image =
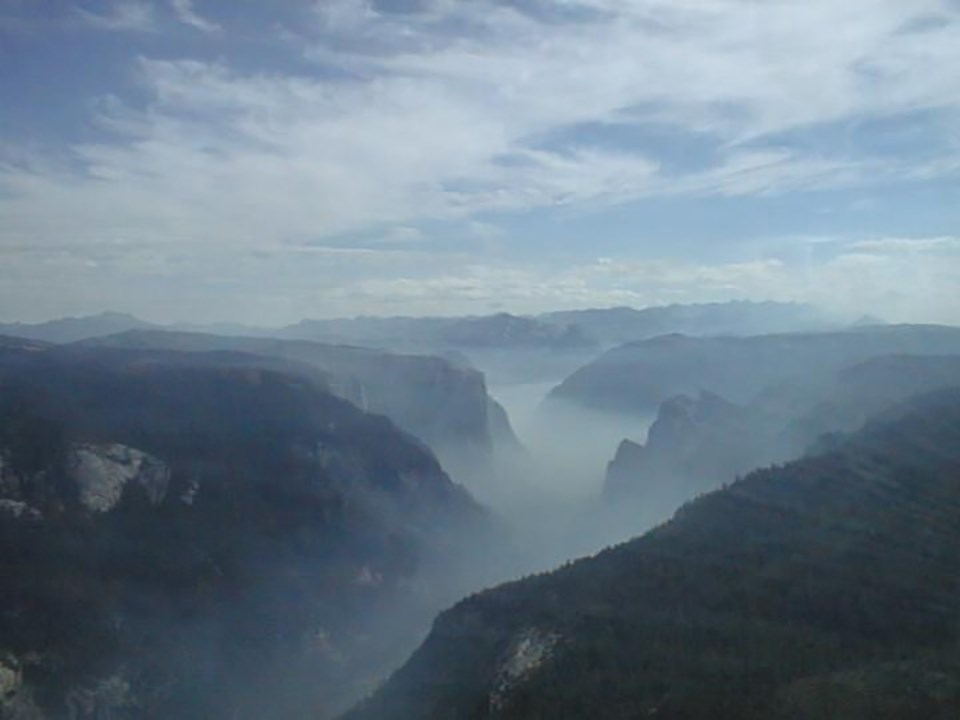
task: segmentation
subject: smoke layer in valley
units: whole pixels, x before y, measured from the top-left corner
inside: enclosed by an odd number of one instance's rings
[[[15,339],[4,340],[2,366],[6,400],[0,461],[0,522],[14,559],[3,605],[18,608],[0,638],[7,717],[155,717],[175,709],[178,717],[215,717],[218,706],[238,717],[331,717],[374,688],[422,642],[436,614],[467,595],[598,552],[667,521],[684,503],[733,481],[755,467],[819,451],[912,395],[960,385],[960,332],[953,328],[889,326],[741,338],[654,338],[615,348],[464,349],[444,359],[347,348],[315,342],[142,332],[62,346]],[[55,623],[57,638],[22,632],[70,614],[81,619],[84,635]],[[82,562],[43,566],[57,544],[81,552]],[[780,364],[778,352],[804,359]],[[549,634],[532,643],[552,647]]]

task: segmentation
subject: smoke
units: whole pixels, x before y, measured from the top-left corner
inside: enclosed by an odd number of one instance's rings
[[[603,495],[605,471],[620,442],[626,437],[642,443],[653,417],[618,415],[583,408],[563,401],[544,401],[555,381],[542,380],[494,385],[489,392],[505,407],[522,448],[498,448],[491,472],[460,478],[477,498],[491,509],[499,523],[501,534],[497,542],[479,557],[467,559],[476,574],[471,578],[477,589],[556,567],[565,562],[596,553],[606,547],[634,537],[663,519],[663,514],[613,507]]]

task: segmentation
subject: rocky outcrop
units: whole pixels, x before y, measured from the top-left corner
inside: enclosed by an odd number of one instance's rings
[[[23,669],[21,661],[10,653],[0,651],[0,720],[45,720],[45,716],[34,701],[29,687],[25,686],[23,678]]]
[[[682,396],[664,401],[643,445],[626,439],[608,466],[605,487],[606,497],[615,503],[625,501],[652,508],[665,518],[684,501],[733,481],[753,468],[794,459],[818,444],[821,436],[858,430],[871,417],[915,394],[960,386],[960,356],[886,355],[843,368],[831,378],[813,384],[803,377],[765,389],[750,405],[734,405],[711,393],[701,393],[696,399]]]
[[[383,416],[367,414],[298,375],[230,356],[88,348],[50,348],[0,354],[0,649],[3,720],[26,718],[33,702],[48,720],[78,719],[329,717],[370,683],[414,641],[445,593],[460,591],[449,579],[449,563],[472,545],[485,546],[486,515],[461,486],[454,485],[427,449]]]
[[[134,448],[115,443],[103,445],[79,444],[70,448],[67,464],[68,475],[77,486],[80,503],[91,512],[105,512],[113,509],[120,500],[127,486],[132,483],[138,485],[152,505],[159,505],[167,495],[170,479],[170,469],[160,460]]]
[[[22,519],[39,520],[42,516],[39,510],[30,506],[25,502],[9,498],[0,498],[0,513],[15,519]]]
[[[130,683],[120,672],[101,679],[94,680],[87,684],[74,687],[68,692],[65,702],[69,720],[113,720],[128,717],[135,713],[139,705]]]
[[[490,713],[496,713],[503,709],[507,704],[514,690],[540,668],[553,654],[561,639],[558,634],[536,628],[527,628],[520,632],[505,654],[497,669],[495,681],[489,697]]]
[[[712,490],[764,462],[770,447],[767,432],[752,421],[745,408],[735,405],[712,393],[702,393],[696,398],[681,396],[666,401],[661,405],[657,418],[650,428],[645,445],[624,439],[607,468],[604,493],[612,502],[626,501],[667,512],[700,493]]]

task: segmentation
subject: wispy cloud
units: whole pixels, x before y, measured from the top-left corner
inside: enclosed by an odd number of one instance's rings
[[[489,312],[499,308],[536,313],[546,308],[630,305],[638,307],[661,304],[748,299],[812,303],[851,320],[868,312],[892,321],[960,323],[960,300],[955,289],[960,286],[960,238],[878,238],[867,245],[834,240],[843,250],[817,262],[793,263],[770,257],[746,261],[713,263],[656,259],[620,259],[600,258],[591,262],[550,267],[540,263],[508,264],[474,263],[437,268],[427,277],[417,277],[409,266],[400,265],[393,276],[362,279],[341,288],[329,288],[329,296],[316,307],[337,307],[336,299],[346,297],[379,313],[426,313],[439,306],[451,312]]]
[[[347,78],[318,75],[245,74],[224,65],[195,61],[143,61],[140,80],[153,98],[145,109],[114,107],[102,120],[116,132],[114,143],[75,148],[98,183],[47,177],[48,182],[95,195],[140,193],[145,204],[167,217],[203,207],[222,214],[248,197],[276,222],[272,234],[335,234],[377,224],[584,202],[622,202],[641,197],[684,194],[758,194],[844,186],[907,173],[918,158],[886,160],[794,146],[784,134],[799,129],[960,105],[960,16],[954,5],[929,0],[907,3],[873,0],[761,4],[730,0],[707,4],[692,0],[609,3],[594,0],[563,3],[567,15],[549,17],[496,3],[429,2],[418,12],[379,13],[370,3],[330,0],[317,4],[317,24],[303,39],[307,54],[350,70]],[[577,131],[586,124],[669,127],[714,145],[714,160],[683,174],[662,168],[654,148],[627,144],[599,147]],[[103,27],[146,29],[153,22],[150,6],[133,2],[114,5],[111,15],[85,15]],[[211,30],[188,1],[173,4],[183,21]],[[926,172],[954,172],[957,166],[940,157]],[[184,172],[194,178],[186,183],[198,202],[184,201]],[[562,131],[568,138],[561,143],[550,140]],[[94,198],[93,205],[117,205]]]
[[[149,32],[157,30],[157,21],[154,7],[147,2],[136,0],[117,0],[104,12],[97,12],[81,7],[76,7],[76,14],[85,24],[98,29],[112,31],[128,31]]]
[[[181,22],[204,32],[219,32],[223,28],[218,24],[211,21],[197,13],[192,0],[171,0],[171,5],[177,17]]]
[[[885,254],[902,253],[932,253],[943,254],[954,253],[960,260],[960,238],[949,236],[921,238],[904,238],[898,237],[863,240],[852,243],[849,248],[854,251]]]

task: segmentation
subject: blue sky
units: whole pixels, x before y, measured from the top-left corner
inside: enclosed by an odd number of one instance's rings
[[[36,320],[108,309],[127,310],[153,320],[231,320],[271,324],[312,317],[364,314],[442,314],[748,299],[805,300],[850,315],[868,312],[897,320],[960,322],[960,6],[956,0],[501,0],[326,0],[154,0],[0,0],[0,319]]]

